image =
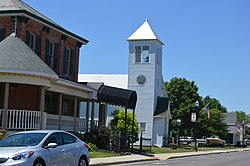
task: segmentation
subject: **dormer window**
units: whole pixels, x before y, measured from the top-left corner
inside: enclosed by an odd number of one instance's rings
[[[135,46],[135,62],[138,63],[149,63],[149,46]]]

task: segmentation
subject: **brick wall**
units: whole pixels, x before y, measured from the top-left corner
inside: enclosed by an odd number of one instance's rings
[[[45,62],[45,54],[46,42],[46,38],[54,42],[59,44],[58,70],[57,73],[60,76],[64,77],[63,74],[63,66],[64,50],[64,46],[75,50],[75,55],[74,68],[75,74],[66,78],[73,81],[77,81],[78,72],[79,58],[79,46],[76,40],[67,36],[66,38],[64,34],[63,34],[56,30],[45,26],[45,24],[43,24],[34,20],[21,17],[21,18],[18,19],[17,30],[17,34],[25,43],[26,39],[26,31],[28,31],[36,36],[40,36],[41,38],[41,48],[40,55],[41,59]],[[9,16],[7,17],[0,17],[0,28],[5,28],[6,30],[5,36],[7,37],[8,36],[12,33],[14,24],[13,23],[13,19]],[[35,51],[35,49],[32,50]]]

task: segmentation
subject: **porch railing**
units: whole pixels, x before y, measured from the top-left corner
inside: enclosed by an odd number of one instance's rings
[[[7,110],[7,129],[29,130],[36,129],[40,129],[41,114],[40,111],[22,110]],[[43,114],[43,129],[53,130],[54,129],[59,129],[59,115],[57,115],[49,114],[45,112]],[[61,118],[61,127],[60,129],[68,131],[74,131],[74,117],[66,116],[62,115]],[[86,120],[87,119],[83,118],[76,117],[76,131],[85,132],[87,131],[86,124]],[[0,128],[3,128],[3,116],[4,110],[0,108]],[[95,123],[97,123],[96,120]]]
[[[39,128],[40,120],[40,113],[39,111],[23,110],[7,110],[7,129],[19,129],[24,130],[37,129]],[[4,110],[0,110],[0,127],[3,127],[3,114]]]

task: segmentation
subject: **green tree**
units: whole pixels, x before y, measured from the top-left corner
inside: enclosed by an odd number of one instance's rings
[[[211,97],[207,96],[202,100],[201,105],[202,109],[204,107],[208,104],[209,104],[209,108],[211,109],[215,109],[215,108],[219,110],[223,113],[226,113],[227,111],[226,107],[223,106],[218,100],[214,98],[209,98]]]
[[[238,123],[242,123],[244,120],[245,124],[246,124],[250,123],[250,115],[245,113],[246,112],[241,111],[237,111],[235,112],[237,115],[237,121]],[[247,126],[245,129],[247,130],[245,130],[247,135],[250,135],[250,130]]]
[[[211,109],[210,110],[210,120],[204,110],[201,110],[200,115],[198,119],[198,124],[199,128],[198,137],[207,136],[205,137],[218,136],[221,138],[226,140],[227,139],[228,127],[227,125],[224,121],[226,114],[221,112],[222,111],[215,108]]]
[[[113,137],[118,135],[118,133],[121,133],[122,136],[124,136],[126,132],[128,136],[132,134],[132,130],[133,114],[132,112],[127,111],[126,130],[125,127],[125,110],[123,109],[118,109],[111,113],[111,115],[113,118],[110,123],[110,127]],[[135,142],[139,140],[138,133],[139,130],[137,121],[135,115],[134,120],[134,132],[133,141]],[[129,140],[132,141],[132,140],[133,139]]]
[[[180,130],[180,135],[189,136],[193,136],[197,131],[197,135],[200,139],[203,136],[218,136],[225,139],[227,134],[227,125],[223,122],[225,117],[225,112],[227,112],[226,108],[216,99],[208,96],[203,99],[198,92],[198,87],[196,86],[194,81],[189,81],[184,78],[180,78],[174,77],[170,81],[165,83],[167,92],[170,98],[170,105],[172,117],[171,124],[171,129],[173,132],[173,136],[176,136],[178,130],[176,120],[180,118],[182,122]],[[195,102],[198,100],[200,104],[199,112],[197,116],[197,123],[191,123],[191,113],[197,111],[196,109]],[[211,118],[209,119],[203,108],[209,103]]]
[[[195,112],[196,111],[195,104],[196,101],[201,99],[201,97],[199,97],[198,91],[198,87],[196,86],[194,81],[189,81],[184,78],[179,78],[175,77],[170,80],[170,82],[165,82],[167,93],[170,98],[170,105],[172,117],[171,123],[171,127],[173,132],[173,136],[176,136],[177,132],[177,127],[176,120],[180,118],[182,122],[180,130],[180,135],[184,135],[188,136],[193,135],[192,131],[193,125],[190,121],[191,121],[191,111]]]
[[[224,120],[226,116],[227,109],[216,99],[215,98],[211,98],[208,96],[207,96],[201,100],[200,106],[201,110],[200,111],[200,115],[198,121],[199,131],[198,133],[199,137],[205,136],[208,137],[214,136],[218,136],[223,139],[226,139],[228,130],[228,127]],[[208,117],[207,113],[205,113],[205,107],[208,105],[210,112],[210,120]]]

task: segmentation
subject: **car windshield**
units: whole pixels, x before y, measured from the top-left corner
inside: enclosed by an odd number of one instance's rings
[[[41,141],[47,134],[48,133],[18,133],[20,134],[15,134],[8,137],[0,141],[0,147],[7,147],[24,146],[34,146],[38,145]]]

